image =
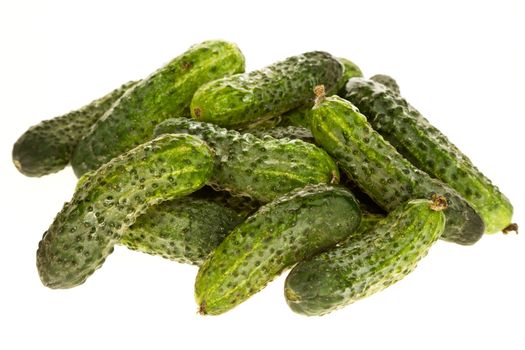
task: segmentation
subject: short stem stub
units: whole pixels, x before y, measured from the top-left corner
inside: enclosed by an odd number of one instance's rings
[[[324,101],[324,100],[326,96],[325,89],[324,85],[318,85],[316,86],[315,86],[313,91],[314,91],[316,97],[315,100],[315,106],[317,106]]]
[[[513,231],[517,233],[515,234],[518,234],[518,224],[516,223],[512,223],[510,224],[501,231],[505,234],[507,234]]]
[[[432,201],[430,205],[430,208],[435,211],[441,211],[447,208],[448,206],[448,204],[446,199],[444,196],[436,195],[438,194],[433,194],[431,201],[432,199]]]

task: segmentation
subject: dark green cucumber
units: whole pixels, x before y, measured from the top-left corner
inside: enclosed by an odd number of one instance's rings
[[[259,129],[252,129],[247,132],[261,139],[267,136],[278,139],[287,138],[292,140],[297,139],[310,143],[314,143],[315,141],[311,132],[308,128],[303,127],[289,126],[285,127],[281,126],[276,126],[278,127]]]
[[[162,257],[184,263],[200,265],[204,260],[222,241],[233,228],[242,222],[243,218],[232,209],[208,200],[189,197],[183,197],[156,205],[149,208],[146,213],[138,217],[134,224],[123,233],[119,243],[131,249]]]
[[[338,91],[337,89],[337,94],[341,96],[346,92],[345,87],[346,83],[350,78],[355,77],[362,77],[363,75],[361,70],[356,64],[349,60],[348,59],[339,57],[338,59],[342,64],[344,66],[344,70],[343,77],[340,84]]]
[[[317,105],[313,108],[312,119],[312,132],[317,142],[335,158],[352,181],[376,203],[388,212],[392,211],[408,200],[419,198],[428,198],[433,194],[446,196],[449,206],[447,213],[447,224],[442,239],[465,245],[472,244],[480,239],[484,230],[484,224],[480,217],[468,203],[454,190],[420,170],[403,157],[368,124],[366,117],[360,113],[358,109],[349,102],[337,96],[322,98],[322,91],[317,91],[320,95]]]
[[[338,247],[318,255],[309,260],[301,262],[292,269],[285,282],[285,296],[288,304],[294,312],[306,315],[323,315],[377,292],[397,282],[414,270],[419,260],[425,256],[430,248],[440,236],[444,230],[446,218],[442,211],[445,205],[439,201],[419,200],[412,200],[393,211],[386,217],[367,229],[359,230]]]
[[[262,140],[250,134],[242,134],[236,131],[224,129],[208,123],[203,123],[183,118],[174,118],[159,124],[155,131],[157,135],[165,133],[188,133],[200,137],[213,148],[215,152],[216,164],[213,176],[209,184],[216,188],[229,191],[238,195],[246,195],[262,202],[268,202],[296,188],[303,187],[308,184],[325,183],[339,183],[339,172],[336,164],[326,152],[312,144],[304,142],[300,140],[276,139],[267,136]]]
[[[78,144],[73,154],[72,165],[76,175],[80,176],[89,171],[94,170],[114,157],[150,139],[155,126],[162,121],[173,116],[190,116],[189,105],[194,92],[203,84],[212,80],[244,71],[244,58],[237,46],[231,43],[222,41],[208,41],[192,46],[188,51],[177,57],[129,90],[118,102],[99,119],[87,135]]]
[[[113,250],[114,244],[120,240],[125,230],[152,205],[189,194],[202,187],[211,175],[213,168],[213,159],[212,150],[199,138],[189,135],[166,135],[141,145],[113,159],[82,180],[82,184],[76,190],[71,201],[66,203],[40,241],[37,253],[37,266],[43,285],[52,288],[69,288],[83,283],[104,261]]]
[[[191,112],[194,119],[228,127],[237,127],[257,121],[280,115],[285,112],[305,104],[312,100],[311,91],[317,84],[326,84],[327,90],[335,89],[339,87],[344,68],[338,60],[326,52],[314,51],[291,57],[260,70],[219,79],[204,85],[197,90],[191,102]]]
[[[213,202],[221,206],[233,209],[237,214],[244,218],[254,213],[262,204],[262,203],[248,196],[234,195],[227,191],[214,190],[211,186],[206,186],[191,194],[192,198],[201,199]]]
[[[420,113],[403,99],[376,82],[358,78],[350,80],[347,86],[347,98],[365,114],[370,124],[404,156],[419,168],[436,178],[446,183],[464,197],[480,215],[484,219],[486,233],[494,233],[504,230],[511,224],[513,208],[510,202],[489,179],[480,172],[467,157],[436,128],[429,123]]]
[[[12,152],[13,163],[22,174],[33,177],[39,177],[60,171],[69,164],[74,148],[84,135],[88,133],[91,126],[130,88],[138,82],[127,83],[98,99],[79,109],[58,117],[43,121],[29,128],[15,143]]]
[[[396,94],[396,95],[400,95],[400,89],[395,79],[394,79],[390,76],[382,74],[378,74],[371,77],[370,76],[370,80],[372,80],[383,85],[388,88],[392,92]],[[347,92],[346,88],[346,84],[345,86],[344,93],[342,96],[343,98],[346,97]]]
[[[195,285],[195,296],[201,314],[221,314],[231,309],[262,289],[285,269],[300,261],[316,254],[343,240],[359,226],[361,215],[359,207],[352,194],[343,188],[319,184],[296,190],[262,207],[243,223],[236,227],[207,259],[199,270]]]

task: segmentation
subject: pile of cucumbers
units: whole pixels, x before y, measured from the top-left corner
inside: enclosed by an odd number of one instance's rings
[[[30,127],[15,143],[12,154],[14,166],[24,175],[38,177],[57,172],[70,164],[79,178],[75,192],[45,232],[37,249],[37,266],[42,283],[49,288],[70,288],[80,285],[101,266],[116,244],[168,259],[200,266],[195,283],[195,297],[200,314],[222,314],[249,298],[290,267],[284,288],[285,299],[292,310],[305,315],[323,315],[387,287],[410,273],[438,239],[465,245],[475,244],[485,233],[517,231],[517,225],[512,223],[512,204],[455,145],[403,98],[395,80],[383,74],[364,79],[360,69],[350,61],[319,50],[293,56],[262,69],[245,73],[245,57],[234,43],[217,40],[198,43],[144,79],[127,83],[80,109]]]

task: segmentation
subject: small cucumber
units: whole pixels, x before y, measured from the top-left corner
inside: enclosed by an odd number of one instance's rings
[[[349,80],[347,87],[347,98],[366,115],[369,123],[404,156],[419,168],[436,178],[444,182],[461,194],[483,218],[486,233],[493,233],[508,229],[511,224],[513,208],[510,202],[489,179],[480,172],[467,157],[436,128],[403,98],[393,93],[377,82],[358,78]]]
[[[300,140],[276,139],[267,136],[262,140],[250,134],[242,134],[236,131],[223,129],[212,124],[199,122],[183,118],[174,118],[159,124],[155,131],[157,135],[165,133],[186,133],[198,136],[211,146],[215,152],[216,164],[213,176],[209,184],[216,188],[229,191],[238,195],[245,195],[262,202],[268,202],[296,188],[303,187],[308,184],[327,183],[339,183],[339,172],[336,164],[326,152],[312,144],[304,142]]]
[[[78,144],[73,154],[72,165],[76,175],[80,176],[89,171],[94,170],[114,157],[150,139],[152,133],[155,126],[162,121],[173,116],[190,116],[189,107],[192,96],[201,85],[212,80],[244,71],[244,57],[235,44],[223,41],[206,41],[192,47],[184,53],[177,57],[142,81],[130,90],[99,119],[87,135]]]
[[[317,84],[325,84],[328,90],[339,88],[344,68],[338,60],[326,52],[314,51],[288,58],[262,69],[248,73],[234,75],[213,81],[204,85],[197,90],[191,102],[191,112],[193,117],[198,120],[212,123],[226,127],[236,127],[279,115],[294,108],[307,104],[312,99],[311,91]]]
[[[163,201],[186,195],[202,187],[211,175],[213,168],[213,155],[211,150],[202,140],[190,135],[166,135],[136,147],[123,155],[115,158],[84,178],[75,192],[71,201],[66,203],[40,241],[37,253],[37,266],[43,285],[52,288],[69,288],[83,283],[104,261],[113,250],[114,244],[120,240],[125,230],[134,223],[136,219],[150,207]]]
[[[17,169],[26,176],[39,177],[60,171],[69,164],[74,148],[84,135],[88,133],[92,125],[130,88],[138,82],[133,81],[127,83],[98,99],[79,109],[58,117],[43,121],[31,127],[23,134],[19,138],[14,145],[12,152],[12,160]]]
[[[292,269],[285,282],[285,298],[292,310],[303,315],[323,315],[377,292],[397,282],[414,270],[419,260],[425,256],[430,248],[445,230],[445,216],[442,211],[446,205],[446,199],[436,197],[434,201],[424,200],[412,200],[393,211],[386,217],[367,229],[366,225],[338,247],[318,255],[309,260],[301,262]]]
[[[285,138],[294,140],[296,139],[304,141],[310,143],[314,143],[315,141],[311,132],[308,128],[303,127],[289,126],[285,127],[281,126],[277,126],[277,127],[261,129],[252,129],[247,132],[257,137],[262,139],[267,136],[274,138],[279,139]]]
[[[472,244],[480,239],[484,230],[484,224],[480,217],[468,203],[455,191],[417,168],[399,154],[394,147],[390,144],[368,124],[366,117],[351,103],[337,96],[325,97],[321,87],[317,88],[318,99],[312,113],[312,132],[317,142],[337,160],[340,166],[354,183],[375,202],[388,212],[393,210],[408,200],[419,198],[428,198],[433,194],[446,196],[449,206],[447,213],[447,224],[442,239],[465,245]]]
[[[231,230],[243,221],[242,216],[232,209],[208,200],[189,197],[184,197],[164,202],[149,208],[146,213],[138,217],[134,224],[124,231],[119,243],[131,249],[159,256],[179,262],[200,265],[204,260],[222,241]]]
[[[387,88],[391,90],[390,91],[399,96],[400,94],[400,89],[395,79],[394,79],[390,76],[382,74],[378,74],[371,77],[370,76],[370,80],[372,80],[383,85]],[[347,93],[346,86],[345,87],[344,93],[341,97],[345,98]]]
[[[236,227],[207,259],[199,270],[195,285],[195,297],[201,314],[217,315],[228,311],[262,289],[285,269],[300,261],[324,250],[343,240],[359,226],[361,215],[359,207],[352,194],[343,188],[319,184],[296,190],[262,207],[243,223]]]

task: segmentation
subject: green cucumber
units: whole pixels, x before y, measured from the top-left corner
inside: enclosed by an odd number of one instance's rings
[[[444,231],[446,217],[442,211],[447,203],[442,197],[433,201],[425,200],[412,200],[394,210],[385,218],[370,227],[359,230],[346,241],[337,247],[298,264],[291,270],[285,282],[285,298],[292,310],[303,315],[323,315],[377,292],[397,282],[414,270],[419,260],[427,255],[428,251]]]
[[[197,90],[191,102],[191,113],[194,118],[201,121],[209,122],[226,127],[236,127],[280,115],[285,112],[308,103],[311,99],[311,91],[317,84],[325,84],[328,91],[339,87],[344,68],[338,60],[326,52],[314,51],[288,58],[262,69],[248,73],[234,75],[213,81],[204,85]]]
[[[131,249],[162,257],[179,262],[200,265],[204,260],[222,241],[231,230],[243,221],[242,216],[232,209],[208,200],[189,197],[182,197],[150,207],[144,214],[138,217],[134,224],[123,233],[119,243]]]
[[[69,164],[72,152],[82,137],[88,133],[92,125],[130,88],[138,82],[131,81],[127,83],[98,99],[77,110],[72,111],[64,115],[43,121],[31,127],[23,134],[19,138],[13,146],[12,159],[15,166],[24,176],[39,177],[60,171]]]
[[[217,204],[221,206],[233,209],[237,214],[244,218],[254,213],[262,204],[258,201],[248,196],[234,195],[227,191],[214,190],[211,186],[206,186],[191,194],[193,198],[206,200]]]
[[[278,139],[284,138],[293,139],[291,140],[298,139],[310,143],[314,143],[315,141],[311,132],[308,128],[303,127],[291,126],[283,127],[285,126],[276,126],[278,127],[259,129],[252,129],[247,132],[257,137],[262,139],[267,136]]]
[[[485,233],[493,233],[508,229],[511,224],[513,208],[506,196],[502,194],[496,186],[474,166],[472,162],[436,128],[405,100],[387,89],[382,85],[370,80],[356,78],[350,80],[347,86],[347,98],[366,115],[369,123],[404,156],[416,166],[434,177],[446,183],[464,197],[481,216],[485,224]]]
[[[383,85],[387,88],[392,92],[399,96],[400,94],[400,89],[395,79],[394,79],[390,76],[382,74],[378,74],[371,77],[370,76],[370,80],[372,80]],[[344,94],[340,96],[342,97],[346,97],[347,92],[345,84]]]
[[[337,94],[341,96],[346,92],[345,87],[346,83],[350,78],[355,77],[362,77],[363,75],[361,70],[356,64],[349,60],[348,59],[339,57],[338,59],[342,64],[344,67],[343,79],[342,77],[341,82],[339,89],[337,90]]]
[[[84,178],[74,194],[71,201],[66,203],[40,241],[37,253],[37,266],[43,285],[52,288],[70,288],[83,283],[104,261],[113,250],[114,244],[120,240],[124,231],[135,222],[138,216],[145,213],[148,208],[163,201],[186,195],[202,187],[211,175],[213,168],[213,157],[211,149],[201,140],[191,135],[166,135],[141,145],[115,158]]]
[[[359,226],[361,215],[359,207],[352,194],[343,188],[322,184],[317,184],[296,190],[262,207],[243,223],[236,227],[207,259],[199,270],[195,285],[195,297],[201,314],[217,315],[228,311],[262,289],[285,269],[300,261],[316,254],[343,240]]]
[[[80,176],[89,171],[94,170],[114,157],[150,139],[152,133],[155,126],[162,121],[173,116],[190,116],[189,107],[192,96],[201,85],[212,80],[244,71],[244,57],[235,44],[223,41],[205,41],[190,48],[184,53],[177,57],[142,81],[130,90],[99,119],[87,135],[78,144],[73,154],[72,165],[76,175]]]
[[[216,164],[213,176],[209,183],[215,188],[229,191],[237,195],[245,195],[262,202],[268,202],[296,188],[303,187],[308,184],[327,183],[339,183],[339,172],[336,164],[326,152],[312,144],[304,142],[300,140],[276,139],[267,136],[262,140],[248,133],[242,134],[236,131],[224,129],[208,123],[204,123],[183,118],[174,118],[159,124],[155,131],[156,135],[167,133],[186,133],[198,136],[211,146],[215,152]]]
[[[312,117],[312,132],[317,142],[321,146],[338,161],[339,165],[354,183],[376,203],[388,212],[392,211],[408,200],[419,198],[428,198],[433,194],[445,196],[449,204],[447,212],[447,224],[442,239],[465,245],[472,244],[480,239],[484,230],[484,224],[480,217],[468,203],[454,190],[420,170],[399,154],[394,147],[390,144],[368,124],[366,117],[351,103],[337,96],[328,97],[324,98],[323,92],[320,87],[317,92],[318,96],[317,105],[313,108]]]
[[[299,107],[285,113],[281,115],[281,119],[278,125],[284,127],[288,126],[292,126],[308,128],[310,127],[311,110],[313,106],[313,103],[309,103]]]

